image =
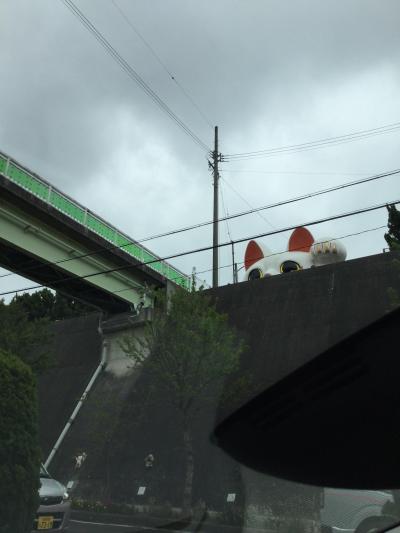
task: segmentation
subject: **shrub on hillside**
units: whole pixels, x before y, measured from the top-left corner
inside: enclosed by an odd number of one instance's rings
[[[31,369],[17,357],[0,351],[0,533],[25,533],[31,530],[34,516],[39,504],[38,496],[40,457],[38,441],[36,383]]]
[[[27,364],[28,364],[36,375],[42,372],[49,367],[51,360],[49,350],[49,344],[51,337],[48,325],[48,319],[43,319],[31,320],[28,314],[20,304],[14,301],[7,305],[4,301],[0,299],[0,351],[14,354]]]

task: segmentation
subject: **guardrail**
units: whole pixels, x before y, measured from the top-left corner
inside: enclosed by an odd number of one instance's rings
[[[0,152],[0,172],[15,184],[28,191],[78,223],[84,228],[95,233],[133,257],[142,263],[150,262],[147,266],[171,281],[187,289],[190,287],[190,277],[181,272],[163,260],[155,261],[160,258],[94,213],[60,191],[42,178],[21,165],[10,157]]]

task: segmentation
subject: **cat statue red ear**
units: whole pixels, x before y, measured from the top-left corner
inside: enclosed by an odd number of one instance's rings
[[[339,240],[326,238],[315,240],[308,228],[300,227],[294,230],[290,236],[287,251],[282,253],[273,253],[261,243],[252,240],[247,244],[244,261],[245,271],[244,280],[251,280],[273,275],[306,269],[315,266],[320,266],[345,260],[346,256],[346,250],[343,244]]]
[[[244,260],[246,270],[255,263],[266,257],[270,254],[270,251],[261,244],[258,244],[256,241],[252,240],[247,244],[245,255],[245,262]]]
[[[247,245],[245,253],[244,264],[246,272],[245,280],[252,279],[257,279],[263,277],[266,273],[264,269],[266,262],[271,255],[271,253],[264,245],[253,240],[251,240]]]

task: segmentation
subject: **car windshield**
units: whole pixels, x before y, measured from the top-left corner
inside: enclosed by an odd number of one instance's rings
[[[150,0],[1,0],[0,5],[0,456],[1,526],[13,533],[44,530],[74,533],[169,530],[176,531],[278,533],[373,533],[400,520],[399,436],[396,424],[400,416],[398,343],[400,292],[400,61],[400,0]]]

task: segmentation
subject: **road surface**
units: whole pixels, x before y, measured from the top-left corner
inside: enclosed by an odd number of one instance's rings
[[[248,528],[242,528],[239,526],[225,526],[214,524],[195,524],[190,528],[177,529],[155,528],[150,526],[109,523],[104,523],[100,521],[93,522],[71,519],[69,526],[68,533],[158,533],[162,532],[169,533],[226,533],[239,533],[243,532],[260,533],[272,533],[271,531]]]
[[[161,533],[159,529],[155,529],[149,526],[114,524],[107,524],[100,522],[91,522],[71,520],[69,526],[68,533],[139,533]],[[187,530],[175,530],[178,533],[191,533]],[[166,531],[173,533],[174,531],[168,530]]]

